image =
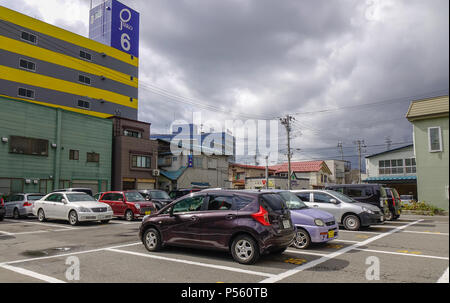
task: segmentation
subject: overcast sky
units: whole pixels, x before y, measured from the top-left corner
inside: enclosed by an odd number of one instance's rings
[[[344,156],[355,165],[357,151],[353,141],[365,139],[367,154],[385,150],[385,138],[389,136],[394,148],[412,141],[412,126],[405,118],[410,100],[449,93],[449,0],[340,0],[303,1],[297,0],[121,0],[140,13],[139,119],[152,123],[152,133],[163,133],[174,119],[191,120],[192,111],[201,111],[204,117],[218,119],[275,118],[288,114],[294,114],[293,147],[298,149],[293,159],[340,158],[337,143],[343,141]],[[89,0],[0,0],[0,4],[84,36],[88,36]],[[280,126],[280,149],[285,148],[285,133]],[[191,103],[203,104],[199,108]]]

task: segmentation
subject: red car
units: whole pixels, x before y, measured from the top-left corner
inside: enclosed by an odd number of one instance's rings
[[[135,218],[143,217],[143,216],[152,214],[156,212],[156,208],[153,202],[146,201],[146,200],[139,192],[135,191],[110,191],[102,194],[98,201],[110,205],[113,211],[114,216],[120,217],[124,217],[127,221],[131,221]]]

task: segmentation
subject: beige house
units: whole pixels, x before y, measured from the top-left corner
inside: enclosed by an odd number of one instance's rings
[[[236,189],[242,189],[246,188],[246,178],[261,178],[265,179],[265,166],[257,166],[234,163],[229,165],[228,170],[229,181],[231,185],[231,188]],[[274,174],[274,170],[269,168],[268,172],[270,176]]]
[[[326,184],[330,183],[330,178],[332,173],[325,161],[321,160],[318,161],[291,162],[291,182],[295,184],[296,180],[309,179],[309,188],[313,189],[316,188],[324,188]],[[285,177],[287,177],[288,173],[288,163],[278,164],[278,165],[271,166],[268,168],[275,170],[275,175]]]

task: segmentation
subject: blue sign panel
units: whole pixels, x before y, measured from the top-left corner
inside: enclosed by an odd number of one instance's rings
[[[112,0],[111,33],[111,46],[127,53],[136,57],[139,57],[139,13],[133,10],[116,0]]]

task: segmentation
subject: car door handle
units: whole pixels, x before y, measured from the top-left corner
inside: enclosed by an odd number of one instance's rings
[[[192,216],[190,217],[191,221],[197,221],[198,219],[198,217],[196,216]]]
[[[320,206],[316,205],[313,205],[313,207],[318,208]]]
[[[230,214],[226,216],[225,219],[227,220],[231,220],[235,219],[236,216],[232,214]]]

